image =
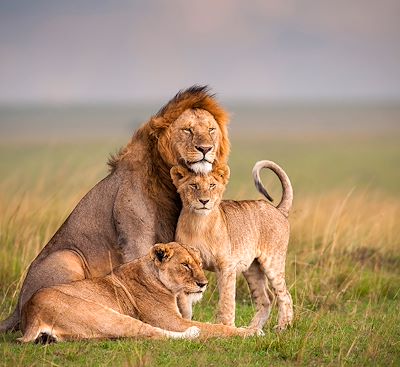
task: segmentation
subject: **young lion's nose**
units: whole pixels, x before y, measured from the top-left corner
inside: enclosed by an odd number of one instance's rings
[[[212,148],[212,146],[195,146],[195,148],[199,151],[203,153],[203,155],[204,155],[209,152]]]
[[[196,282],[197,285],[201,288],[205,287],[208,283],[209,282]]]
[[[199,199],[200,202],[204,205],[205,205],[210,201],[208,200],[203,200]]]

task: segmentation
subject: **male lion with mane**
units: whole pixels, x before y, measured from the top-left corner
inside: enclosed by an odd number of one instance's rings
[[[33,341],[44,342],[85,339],[136,337],[157,339],[164,338],[188,338],[200,336],[205,337],[250,336],[262,333],[258,330],[203,323],[183,319],[177,308],[176,297],[179,292],[201,296],[207,285],[207,280],[201,266],[201,260],[197,250],[173,242],[166,244],[155,244],[147,255],[120,266],[107,276],[44,288],[36,292],[24,306],[22,312],[22,328],[24,335],[18,340],[25,343]]]
[[[194,86],[185,90],[181,91],[144,124],[133,136],[130,142],[115,156],[110,159],[111,172],[82,198],[70,215],[30,265],[20,293],[17,307],[11,316],[0,324],[0,332],[18,329],[22,307],[38,289],[64,283],[106,275],[115,267],[145,255],[154,243],[173,241],[177,220],[181,206],[180,200],[169,174],[170,168],[178,163],[182,163],[192,170],[205,173],[210,171],[215,160],[226,163],[229,152],[229,142],[227,133],[228,115],[219,105],[207,87]]]

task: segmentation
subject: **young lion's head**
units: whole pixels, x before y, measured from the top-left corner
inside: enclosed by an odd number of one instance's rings
[[[209,174],[199,175],[180,165],[173,167],[170,171],[173,182],[177,189],[182,201],[183,207],[188,209],[197,214],[206,215],[215,207],[220,203],[224,191],[229,178],[230,171],[228,166],[224,164],[215,166]]]
[[[229,143],[227,131],[228,116],[215,99],[208,91],[207,87],[195,86],[180,92],[170,101],[151,119],[150,124],[153,136],[157,138],[158,151],[165,162],[171,166],[181,163],[198,173],[207,173],[211,171],[214,161],[226,162],[229,152]]]
[[[165,287],[175,293],[184,292],[188,294],[201,295],[205,290],[208,283],[207,279],[202,269],[202,264],[199,252],[195,249],[188,246],[182,245],[176,242],[172,242],[165,244],[157,244],[153,246],[150,252],[150,256],[158,271],[158,277]]]

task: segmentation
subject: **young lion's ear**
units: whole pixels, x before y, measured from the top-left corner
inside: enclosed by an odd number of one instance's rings
[[[214,168],[213,173],[214,177],[220,182],[225,185],[228,183],[230,175],[230,171],[229,166],[224,164],[220,164]]]
[[[181,180],[184,179],[189,172],[188,169],[180,165],[178,165],[171,168],[170,173],[172,179],[175,186],[178,187],[180,183]]]
[[[157,244],[152,247],[151,253],[151,257],[155,262],[158,265],[166,262],[172,257],[174,252],[172,248],[167,244]]]

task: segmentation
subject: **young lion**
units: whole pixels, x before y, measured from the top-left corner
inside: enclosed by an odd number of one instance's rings
[[[285,261],[289,237],[289,224],[287,217],[292,204],[293,192],[290,180],[281,167],[270,161],[260,161],[255,164],[253,174],[256,187],[267,199],[272,200],[260,181],[259,173],[262,168],[268,168],[277,174],[281,182],[283,190],[282,200],[276,208],[264,200],[247,200],[243,201],[221,200],[224,190],[229,178],[229,167],[225,165],[216,166],[210,174],[198,175],[182,166],[176,166],[171,169],[171,176],[181,198],[183,205],[176,231],[176,240],[194,247],[200,251],[204,264],[204,268],[216,272],[220,297],[218,307],[218,320],[227,325],[234,325],[235,315],[235,292],[236,274],[242,271],[248,283],[256,306],[256,313],[250,325],[253,328],[262,328],[270,314],[270,302],[268,294],[268,280],[277,297],[279,312],[277,329],[282,329],[291,324],[293,317],[293,309],[292,300],[285,283]],[[191,303],[184,294],[178,298],[178,304],[184,317],[191,318]]]
[[[201,267],[201,260],[195,250],[173,242],[166,244],[158,244],[153,247],[148,255],[118,267],[114,272],[104,277],[89,279],[42,289],[35,293],[22,309],[22,329],[24,333],[21,342],[39,341],[43,342],[95,338],[143,337],[150,338],[187,338],[199,336],[199,329],[202,336],[249,336],[255,334],[261,334],[259,330],[201,323],[183,319],[176,306],[176,297],[179,292],[200,297],[207,286],[207,280]]]

